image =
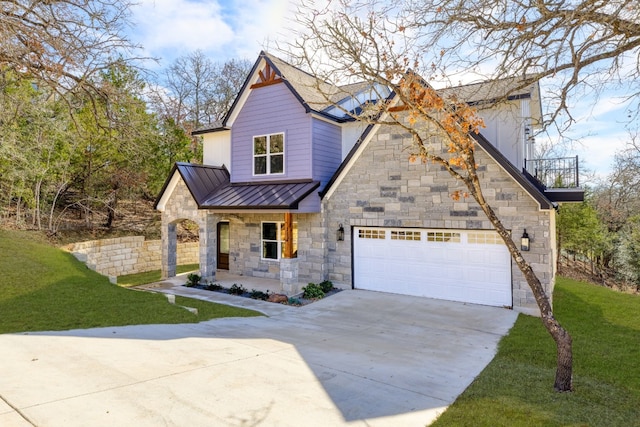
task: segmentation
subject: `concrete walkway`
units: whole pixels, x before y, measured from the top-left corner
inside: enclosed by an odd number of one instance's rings
[[[56,332],[0,335],[0,426],[11,426],[235,426],[426,426],[442,413],[493,358],[499,338],[511,328],[518,314],[505,309],[370,292],[347,290],[311,305],[297,308],[204,291],[165,285],[163,292],[187,294],[207,299],[221,296],[263,307],[269,317],[220,319],[196,324],[130,326]]]

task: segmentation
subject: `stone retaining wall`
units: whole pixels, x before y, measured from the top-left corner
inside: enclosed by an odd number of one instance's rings
[[[70,250],[77,259],[86,263],[88,267],[104,275],[115,277],[123,275],[155,270],[159,270],[161,266],[161,240],[146,241],[144,236],[130,236],[118,238],[79,242],[72,245]],[[188,243],[179,243],[177,250],[177,265],[199,263],[199,242],[190,242]]]

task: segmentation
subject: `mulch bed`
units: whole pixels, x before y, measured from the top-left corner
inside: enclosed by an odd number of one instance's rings
[[[223,287],[219,285],[213,284],[189,286],[185,284],[183,286],[188,287],[233,295],[242,297],[294,306],[304,306],[335,294],[341,291],[341,289],[335,288],[325,294],[324,298],[303,298],[302,293],[289,297],[283,294],[259,291],[255,290],[248,290],[241,285],[234,285],[230,288]]]

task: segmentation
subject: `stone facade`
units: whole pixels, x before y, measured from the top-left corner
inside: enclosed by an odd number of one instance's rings
[[[104,275],[115,277],[123,275],[161,269],[161,240],[146,241],[144,236],[130,236],[118,238],[79,242],[72,245],[69,250],[80,260],[86,263],[88,267]],[[177,244],[177,263],[181,265],[186,264],[194,264],[199,262],[199,247],[198,242],[191,242]]]
[[[177,241],[176,224],[183,220],[190,220],[199,225],[199,254],[200,274],[204,280],[215,280],[216,262],[216,231],[217,217],[209,211],[199,210],[192,196],[183,181],[179,179],[169,199],[166,209],[162,214],[162,278],[175,277],[177,264],[176,253]],[[214,250],[207,250],[210,246]]]
[[[472,198],[453,200],[451,195],[455,190],[466,191],[465,187],[440,166],[434,164],[410,163],[406,148],[412,141],[394,133],[394,129],[382,127],[374,136],[339,184],[323,202],[323,206],[329,230],[337,229],[340,223],[345,227],[345,241],[331,244],[327,252],[327,265],[328,279],[347,286],[351,286],[351,253],[352,247],[349,227],[360,226],[433,228],[440,229],[494,229],[476,202]],[[550,295],[554,285],[555,247],[555,210],[540,210],[538,203],[527,193],[491,158],[477,145],[476,158],[485,197],[503,223],[512,233],[517,245],[525,227],[531,239],[531,251],[523,254],[534,270]],[[512,263],[513,308],[532,313],[539,313],[533,294],[518,268]]]

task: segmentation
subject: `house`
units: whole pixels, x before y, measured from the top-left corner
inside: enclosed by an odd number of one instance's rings
[[[187,218],[200,226],[200,269],[203,280],[215,280],[216,269],[239,275],[280,279],[283,293],[294,294],[306,283],[331,280],[336,286],[404,294],[507,307],[537,314],[536,303],[524,277],[512,262],[506,247],[473,199],[454,201],[450,193],[463,187],[438,165],[412,164],[403,148],[407,137],[391,126],[368,126],[345,115],[342,110],[353,110],[375,96],[385,97],[391,93],[386,88],[361,85],[321,88],[330,98],[318,94],[316,78],[263,51],[257,61],[224,121],[193,133],[204,137],[203,165],[179,163],[174,166],[154,206],[162,213],[162,275],[169,278],[176,273],[176,223]],[[555,274],[555,209],[559,202],[580,200],[583,194],[577,185],[577,164],[551,171],[542,160],[531,170],[531,130],[542,118],[538,88],[534,85],[483,113],[488,127],[476,137],[479,168],[485,195],[518,244],[525,233],[530,237],[530,251],[523,252],[549,293],[553,289]],[[491,94],[482,95],[488,86],[469,86],[457,89],[469,93],[470,101],[479,104]],[[565,188],[553,188],[544,180],[560,176]]]

